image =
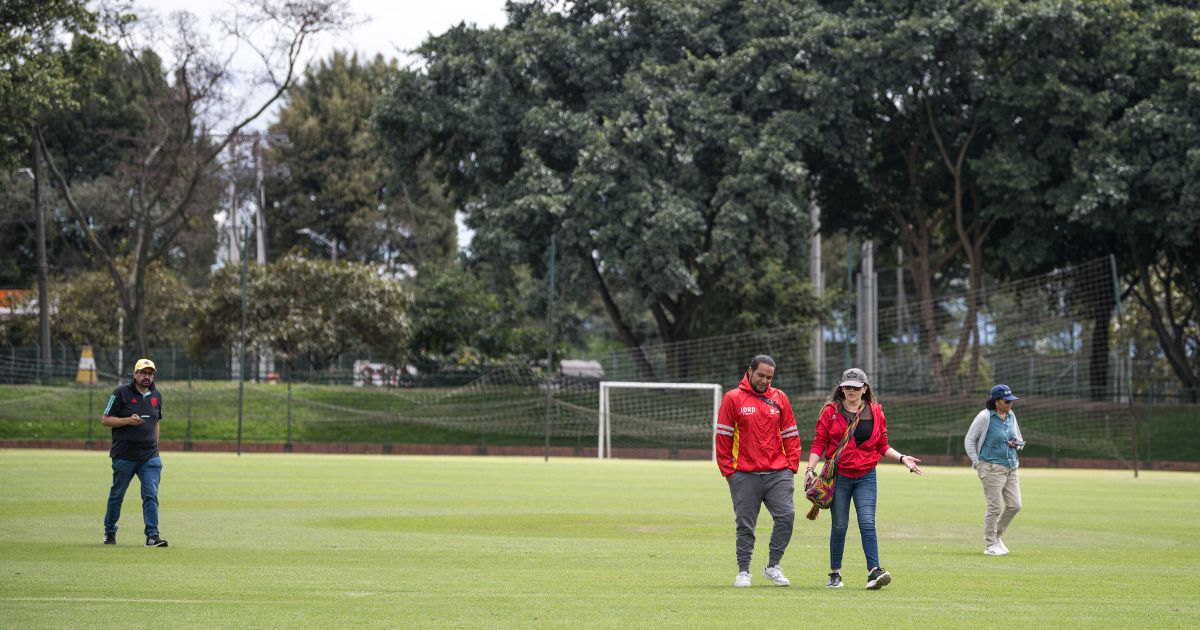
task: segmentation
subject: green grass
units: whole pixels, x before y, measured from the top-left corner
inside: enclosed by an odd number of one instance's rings
[[[880,592],[863,591],[865,569],[856,534],[846,542],[847,589],[826,591],[828,514],[813,523],[800,518],[783,566],[794,586],[772,589],[760,575],[771,518],[761,517],[753,588],[734,590],[733,528],[727,488],[711,463],[567,459],[266,455],[167,453],[161,495],[163,536],[172,542],[169,549],[142,549],[136,482],[127,497],[118,547],[99,544],[110,468],[103,453],[0,450],[0,627],[488,627],[611,627],[749,628],[812,623],[895,628],[961,627],[989,623],[1010,627],[1194,627],[1200,618],[1200,549],[1195,542],[1200,513],[1200,474],[1149,472],[1136,479],[1127,471],[1022,470],[1024,509],[1004,539],[1013,552],[1005,558],[981,555],[982,492],[970,469],[932,468],[921,478],[887,465],[880,468],[879,534],[882,560],[896,580]]]

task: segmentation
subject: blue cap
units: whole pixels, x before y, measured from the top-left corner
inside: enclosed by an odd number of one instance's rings
[[[997,384],[991,389],[990,398],[993,400],[1003,399],[1008,401],[1019,400],[1019,397],[1013,395],[1011,388],[1009,386],[1002,384]]]

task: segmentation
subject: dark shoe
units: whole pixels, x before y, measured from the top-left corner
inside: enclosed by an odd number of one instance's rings
[[[829,581],[827,584],[827,588],[841,588],[843,585],[841,576],[839,572],[830,572],[829,575]]]
[[[110,545],[116,545],[116,532],[106,532],[104,535],[103,544]]]
[[[880,567],[877,567],[869,573],[866,589],[871,590],[877,590],[889,584],[892,580],[892,576],[885,570]]]
[[[161,539],[158,535],[147,537],[145,545],[147,547],[167,547],[168,543],[165,539]]]

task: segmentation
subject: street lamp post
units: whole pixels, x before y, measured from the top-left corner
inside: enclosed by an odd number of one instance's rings
[[[296,229],[296,233],[305,235],[317,242],[330,248],[332,261],[337,263],[337,238],[331,239],[309,228]]]

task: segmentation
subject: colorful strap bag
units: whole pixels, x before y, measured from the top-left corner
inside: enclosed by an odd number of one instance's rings
[[[833,501],[836,484],[836,475],[837,463],[852,434],[859,421],[862,412],[861,408],[849,425],[838,447],[832,457],[827,458],[820,472],[806,489],[804,494],[813,505],[805,516],[809,520],[816,520],[821,509],[829,509]]]

